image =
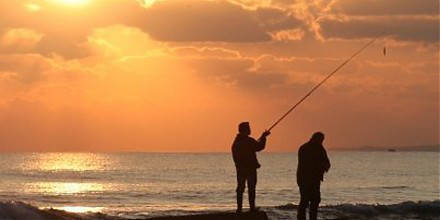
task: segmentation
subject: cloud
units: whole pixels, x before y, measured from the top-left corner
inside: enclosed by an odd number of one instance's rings
[[[55,1],[35,0],[32,7],[25,6],[29,1],[5,1],[0,10],[0,125],[0,150],[16,149],[21,150],[129,150],[146,151],[183,150],[226,151],[235,132],[236,123],[244,119],[252,121],[256,131],[261,130],[278,115],[289,108],[349,55],[364,44],[358,39],[374,37],[369,28],[384,28],[390,31],[386,34],[401,42],[387,43],[388,53],[385,58],[381,53],[383,46],[381,41],[366,50],[324,85],[293,116],[286,119],[271,140],[272,150],[287,150],[308,138],[311,132],[320,129],[329,134],[329,146],[353,146],[367,144],[400,145],[438,142],[438,49],[433,47],[420,47],[420,42],[434,44],[436,16],[419,15],[370,15],[328,14],[331,2],[326,0],[300,1],[256,1],[252,0],[228,1],[162,1],[141,7],[137,0],[92,0],[88,6],[70,7],[48,3]],[[328,39],[345,39],[339,40],[320,41],[313,38],[302,20],[297,17],[297,10],[305,18],[319,22],[323,35]],[[202,137],[195,142],[194,136]]]
[[[237,51],[212,47],[204,47],[200,48],[194,47],[179,47],[172,50],[174,55],[178,55],[177,59],[181,60],[201,79],[208,85],[214,85],[223,88],[232,88],[243,91],[249,90],[257,93],[295,86],[302,87],[311,85],[315,83],[330,66],[335,66],[342,61],[335,59],[318,59],[314,60],[307,58],[282,58],[269,55],[265,55],[258,57],[248,57],[244,56]]]
[[[357,1],[341,0],[336,0],[329,4],[327,10],[318,17],[317,22],[319,28],[315,29],[318,36],[322,36],[326,39],[347,39],[352,40],[377,37],[381,32],[383,36],[387,36],[397,41],[408,42],[419,42],[427,44],[432,44],[438,42],[439,34],[439,20],[438,13],[439,1],[423,1],[416,3],[410,0],[389,0],[385,1],[375,0],[361,0]]]
[[[9,80],[17,80],[25,84],[32,83],[45,79],[46,75],[46,71],[50,70],[52,66],[51,61],[41,56],[37,55],[27,54],[29,55],[0,55],[0,75],[6,75]]]
[[[260,7],[255,10],[256,15],[258,19],[261,23],[265,31],[269,32],[287,30],[295,29],[304,26],[304,21],[301,20],[294,16],[295,15],[286,11],[276,8],[264,7]]]
[[[397,15],[438,15],[439,5],[439,1],[435,0],[429,0],[419,1],[416,3],[412,0],[358,0],[354,1],[350,0],[337,0],[332,6],[331,13],[339,13],[349,15],[373,16],[382,15],[386,16]]]
[[[234,88],[242,90],[261,90],[270,88],[276,86],[282,85],[287,82],[289,76],[282,72],[273,71],[265,69],[263,70],[255,69],[255,60],[250,58],[241,57],[235,58],[207,57],[202,58],[192,59],[187,59],[186,62],[190,67],[196,73],[198,77],[204,80],[211,85]]]
[[[372,38],[377,37],[381,32],[383,36],[389,36],[394,39],[401,41],[414,41],[426,43],[437,43],[439,38],[439,18],[411,17],[390,17],[368,18],[360,17],[362,18],[332,19],[321,19],[319,22],[321,30],[321,34],[326,38],[353,39]]]
[[[68,5],[57,3],[57,1],[48,1],[44,0],[34,1],[31,6],[25,1],[20,0],[18,1],[5,1],[0,9],[0,26],[3,31],[12,30],[30,30],[41,35],[39,40],[29,52],[39,53],[45,55],[57,54],[67,58],[82,58],[87,56],[91,53],[84,45],[87,41],[87,37],[96,28],[110,26],[116,24],[130,24],[135,20],[144,15],[145,9],[135,0],[124,1],[122,0],[101,0],[91,1],[83,6],[73,7]],[[118,17],[113,13],[118,10]]]
[[[105,56],[121,60],[128,59],[134,57],[144,57],[157,55],[158,56],[165,55],[167,48],[165,44],[154,40],[147,34],[138,28],[121,25],[113,25],[102,28],[96,28],[88,37],[87,43],[85,46],[91,50],[94,56]]]
[[[285,30],[277,32],[272,35],[272,37],[278,41],[286,41],[299,40],[303,39],[305,35],[305,31],[301,29],[294,29],[290,30]]]
[[[139,29],[120,26],[98,29],[91,35],[89,43],[106,48],[106,44],[113,45],[112,50],[97,50],[94,52],[113,53],[119,56],[108,55],[73,61],[30,55],[16,55],[15,59],[4,60],[1,72],[25,72],[33,66],[42,66],[33,70],[47,76],[38,84],[31,84],[32,90],[14,90],[8,95],[4,92],[12,80],[0,84],[0,124],[12,126],[0,126],[0,150],[92,150],[108,151],[134,150],[143,151],[186,150],[225,151],[225,146],[230,143],[237,122],[244,119],[251,120],[257,132],[287,109],[321,79],[327,71],[339,63],[342,59],[263,56],[254,58],[220,47],[201,47],[171,48],[168,55],[143,56],[142,51],[152,46]],[[362,144],[414,144],[435,142],[438,122],[438,78],[436,61],[421,63],[415,61],[402,64],[390,59],[379,62],[356,60],[327,83],[277,129],[277,134],[271,141],[274,150],[287,150],[303,141],[316,129],[324,130],[331,138],[329,146],[356,146]],[[53,69],[52,62],[58,67],[66,68],[74,64],[79,68],[72,72],[85,75],[85,80],[70,79],[58,80],[63,71]],[[117,57],[124,54],[131,55],[122,61]],[[204,137],[194,143],[193,136]],[[206,128],[215,131],[206,136]],[[177,138],[167,139],[170,133]],[[367,132],[373,128],[380,132]],[[354,138],[345,139],[348,134]],[[361,125],[359,129],[349,129]]]
[[[160,1],[148,8],[144,20],[138,24],[144,31],[148,33],[157,40],[166,41],[211,41],[234,42],[254,42],[269,41],[272,39],[269,32],[280,30],[296,28],[303,23],[287,12],[276,8],[259,8],[255,10],[247,9],[227,1],[201,1],[191,0],[189,1]]]
[[[240,53],[238,51],[230,50],[224,48],[218,47],[200,47],[187,46],[185,47],[177,47],[171,48],[173,55],[184,58],[188,57],[195,58],[237,58],[241,57]]]
[[[5,52],[14,53],[24,52],[31,51],[35,46],[35,45],[39,43],[43,36],[43,35],[35,31],[29,29],[21,28],[15,29],[7,29],[0,38],[0,52],[5,53]]]
[[[300,1],[301,0],[271,0],[271,3],[278,6],[290,6]]]
[[[23,1],[7,1],[0,10],[0,25],[3,29],[30,30],[40,35],[31,52],[36,52],[45,55],[57,54],[69,59],[76,58],[82,58],[90,55],[91,51],[83,45],[87,42],[87,37],[97,28],[101,28],[118,24],[139,28],[154,39],[160,41],[189,42],[234,42],[238,43],[271,41],[273,34],[279,31],[288,31],[303,28],[303,22],[290,12],[278,8],[260,7],[253,9],[243,7],[225,0],[208,1],[204,0],[176,1],[159,1],[149,5],[142,5],[140,1],[134,0],[101,0],[91,1],[84,5],[75,7],[57,3],[53,1],[40,0],[30,3]],[[301,35],[294,37],[284,37],[284,39],[299,39]],[[116,17],[114,11],[118,12]]]
[[[34,52],[39,52],[37,53],[47,56],[54,55],[60,55],[67,59],[82,58],[90,55],[90,50],[85,45],[83,39],[67,39],[59,36],[45,35],[39,42],[36,46]]]

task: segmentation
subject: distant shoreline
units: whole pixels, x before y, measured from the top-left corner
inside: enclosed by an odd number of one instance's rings
[[[326,147],[327,151],[331,151],[364,152],[386,152],[392,150],[398,152],[440,152],[440,145],[420,145],[416,146],[369,146],[351,147]],[[221,154],[230,153],[230,151],[162,151],[164,152],[158,151],[0,151],[0,154],[5,154],[9,153],[13,154],[30,153],[102,153],[115,154],[122,153],[133,154],[137,153],[168,154]],[[291,151],[274,151],[266,150],[261,153],[295,153],[298,151],[296,149]]]
[[[440,152],[440,145],[431,145],[427,146],[413,146],[393,147],[392,146],[386,147],[367,146],[352,148],[331,148],[328,150],[333,151],[350,151],[371,152],[378,152],[376,151],[385,152],[396,152]]]

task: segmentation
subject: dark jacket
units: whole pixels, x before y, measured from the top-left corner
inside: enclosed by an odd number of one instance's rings
[[[322,145],[318,143],[308,142],[301,146],[298,152],[297,181],[298,185],[307,184],[318,184],[323,181],[323,177],[324,173],[330,169],[330,162],[328,157],[326,151]]]
[[[256,156],[256,152],[263,150],[265,147],[266,141],[266,137],[259,137],[258,141],[253,138],[246,135],[238,134],[235,139],[232,145],[232,153],[234,162],[237,169],[256,169],[260,167],[259,163]]]

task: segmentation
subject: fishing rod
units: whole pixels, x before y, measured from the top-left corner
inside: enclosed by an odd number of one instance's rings
[[[323,84],[330,78],[338,71],[355,57],[359,54],[365,49],[375,42],[379,37],[376,37],[370,41],[365,45],[357,51],[350,57],[341,64],[326,77],[319,83],[315,86],[301,99],[294,105],[284,114],[266,131],[270,131],[277,125],[287,116],[298,106],[305,100],[317,89]]]

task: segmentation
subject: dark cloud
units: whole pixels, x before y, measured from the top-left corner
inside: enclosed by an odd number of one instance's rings
[[[282,6],[288,6],[292,5],[301,1],[302,0],[272,0],[271,3],[275,5]]]
[[[424,18],[402,17],[382,17],[378,19],[374,18],[348,19],[348,20],[323,19],[319,21],[322,35],[326,38],[356,39],[377,37],[381,32],[383,36],[389,36],[400,41],[414,41],[428,43],[437,43],[439,38],[439,20],[436,18]]]
[[[154,39],[165,41],[212,41],[235,42],[254,42],[267,41],[271,40],[269,32],[279,30],[295,28],[301,25],[301,21],[297,19],[288,13],[279,9],[271,8],[260,8],[256,10],[248,10],[238,5],[225,1],[192,1],[168,1],[158,2],[146,10],[146,15],[144,20],[138,24],[143,30],[151,35]]]
[[[254,61],[246,58],[234,59],[223,59],[210,58],[206,59],[201,59],[189,61],[192,67],[200,77],[209,81],[210,82],[228,86],[232,86],[244,89],[266,89],[276,85],[284,84],[288,79],[288,75],[282,72],[277,72],[265,70],[259,70],[254,68]]]
[[[85,57],[89,55],[90,51],[88,47],[84,45],[85,40],[77,39],[79,40],[72,39],[68,40],[56,36],[52,36],[43,36],[39,43],[36,45],[35,50],[39,52],[40,54],[48,56],[54,53],[63,55],[63,57],[69,59]]]
[[[304,25],[303,21],[297,18],[292,14],[290,14],[285,11],[281,10],[277,8],[271,8],[265,7],[263,8],[258,8],[255,12],[258,19],[261,23],[266,31],[271,31],[269,32],[276,31],[295,29]]]
[[[439,5],[439,1],[435,0],[424,0],[420,1],[408,0],[355,0],[357,1],[349,0],[338,0],[332,7],[332,13],[340,13],[350,15],[414,15],[438,15]]]
[[[8,73],[8,78],[14,80],[18,80],[18,81],[26,84],[33,83],[38,81],[43,80],[47,77],[45,73],[47,71],[52,67],[49,61],[38,55],[0,55],[0,77],[2,74]]]

